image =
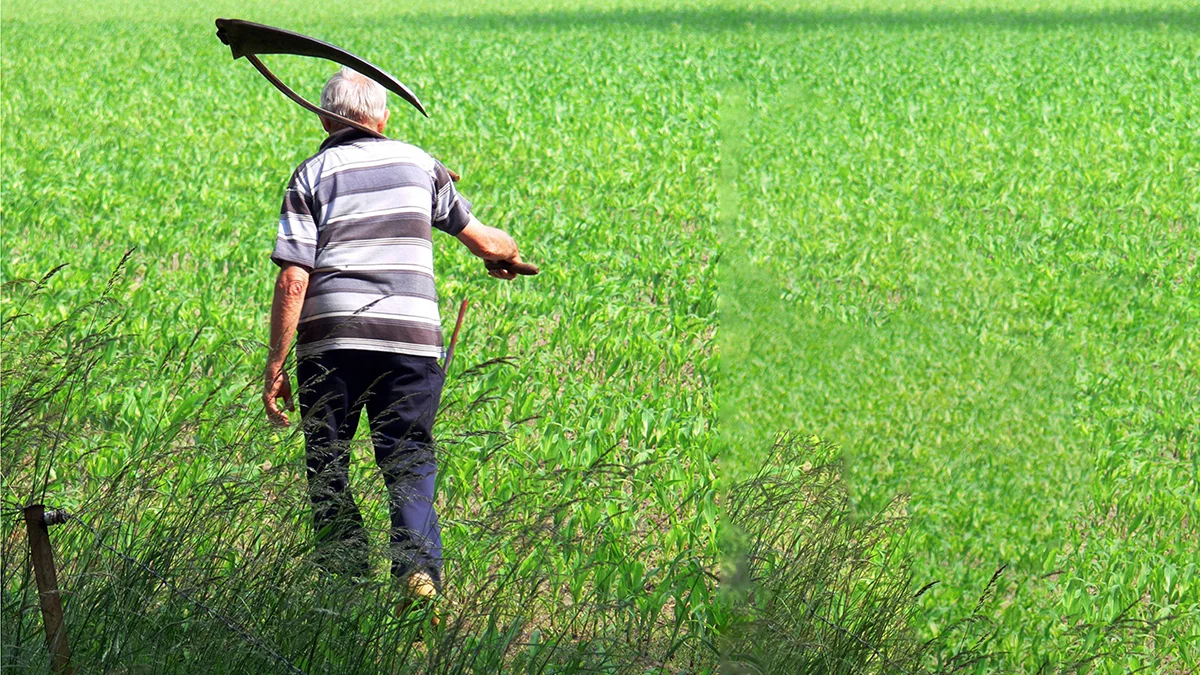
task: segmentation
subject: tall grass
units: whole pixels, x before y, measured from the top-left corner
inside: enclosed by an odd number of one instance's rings
[[[471,539],[447,541],[447,593],[434,610],[442,620],[434,627],[426,609],[399,612],[397,590],[387,581],[352,581],[329,576],[311,560],[309,509],[300,460],[273,465],[252,382],[234,404],[218,404],[214,392],[178,389],[133,432],[95,415],[96,381],[137,389],[188,368],[186,348],[158,364],[110,348],[121,340],[123,263],[101,291],[55,323],[37,320],[20,309],[55,281],[15,282],[6,287],[2,427],[5,497],[3,516],[3,667],[35,671],[48,668],[19,508],[34,501],[68,509],[73,518],[52,531],[75,665],[83,672],[565,673],[584,672],[950,672],[969,659],[937,663],[908,630],[914,595],[911,577],[893,542],[904,523],[893,510],[867,521],[852,518],[836,470],[790,468],[827,451],[792,438],[778,443],[771,468],[712,497],[708,483],[679,494],[675,510],[646,509],[635,539],[608,532],[617,512],[597,519],[577,507],[601,495],[631,489],[630,476],[654,474],[654,458],[634,467],[606,454],[583,466],[546,467],[541,490],[504,495],[444,485],[440,508],[449,531],[468,531]],[[466,452],[485,463],[507,452],[508,431],[464,427],[473,408],[491,404],[487,393],[468,402],[449,397],[442,424],[458,431],[441,439],[439,461],[450,467]],[[55,477],[65,447],[78,462],[88,461],[87,447],[121,462],[73,467],[69,482]],[[466,378],[506,364],[495,361],[466,372]],[[378,497],[365,508],[384,508]]]

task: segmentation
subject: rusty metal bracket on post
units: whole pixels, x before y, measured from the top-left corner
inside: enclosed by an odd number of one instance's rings
[[[56,569],[48,532],[48,526],[65,522],[68,516],[63,510],[46,511],[44,505],[36,504],[25,508],[24,513],[35,576],[46,636],[46,644],[51,656],[51,668],[54,673],[69,674],[73,672],[70,663],[71,654],[65,626]]]

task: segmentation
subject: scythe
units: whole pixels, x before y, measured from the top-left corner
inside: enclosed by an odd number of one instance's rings
[[[378,67],[355,55],[334,45],[301,34],[256,23],[234,19],[216,19],[217,37],[230,48],[234,59],[245,57],[265,78],[290,99],[309,111],[336,121],[382,139],[382,134],[360,123],[323,108],[308,101],[288,87],[263,64],[258,54],[287,54],[327,59],[348,67],[377,82],[411,104],[427,118],[428,114],[415,94],[395,78]]]
[[[386,138],[381,133],[358,122],[328,110],[305,99],[282,82],[257,56],[263,54],[285,54],[327,59],[350,68],[373,80],[411,104],[425,117],[429,116],[421,102],[411,90],[394,77],[373,64],[337,46],[302,34],[244,20],[218,18],[216,22],[217,37],[230,48],[234,59],[245,57],[269,82],[290,99],[307,110],[378,138]],[[522,262],[488,261],[488,269],[502,269],[524,275],[536,275],[539,271],[535,265]],[[451,176],[456,182],[460,177],[451,170]]]

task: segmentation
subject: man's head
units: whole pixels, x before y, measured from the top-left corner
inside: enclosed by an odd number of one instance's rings
[[[389,114],[386,104],[386,89],[378,83],[349,68],[343,67],[328,80],[321,94],[321,107],[355,121],[383,133]],[[331,133],[346,126],[336,121],[321,117],[322,124],[326,131]]]

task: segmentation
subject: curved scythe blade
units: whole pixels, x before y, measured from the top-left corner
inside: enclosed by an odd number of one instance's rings
[[[287,96],[310,111],[339,121],[376,135],[377,133],[357,123],[311,103],[301,97],[281,82],[255,57],[262,54],[288,54],[327,59],[351,68],[372,79],[410,103],[428,118],[428,114],[415,94],[395,78],[378,67],[355,55],[334,45],[297,33],[243,20],[221,18],[216,20],[218,38],[230,48],[234,59],[245,56],[261,73]]]

